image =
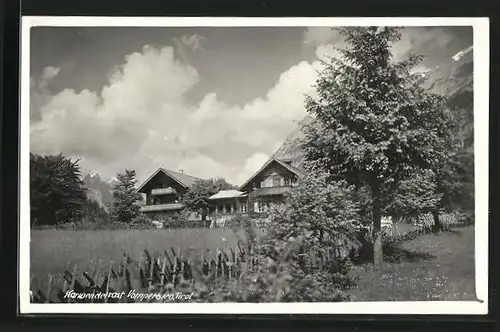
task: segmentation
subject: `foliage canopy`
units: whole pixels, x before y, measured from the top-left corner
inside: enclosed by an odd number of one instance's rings
[[[79,221],[83,214],[84,204],[86,200],[86,190],[80,175],[80,168],[78,164],[78,160],[74,161],[61,155],[49,155],[43,156],[34,154],[30,154],[30,196],[31,218],[31,225],[55,225]]]
[[[305,154],[306,168],[327,172],[331,180],[343,180],[358,186],[367,185],[371,192],[375,246],[374,261],[378,265],[382,260],[380,229],[381,213],[385,204],[402,182],[417,170],[438,168],[449,159],[454,151],[449,129],[454,123],[444,97],[427,92],[421,85],[422,77],[411,70],[422,61],[422,56],[411,54],[407,60],[393,61],[390,46],[401,38],[400,30],[395,27],[346,27],[338,30],[345,39],[346,47],[338,50],[341,56],[324,61],[316,86],[317,97],[307,97],[306,102],[307,111],[316,119],[306,130]]]

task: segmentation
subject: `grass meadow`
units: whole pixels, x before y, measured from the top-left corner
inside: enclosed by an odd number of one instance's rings
[[[357,288],[352,292],[357,301],[437,301],[441,300],[452,301],[476,300],[475,287],[475,261],[474,238],[474,226],[454,229],[450,232],[445,232],[438,234],[426,234],[399,245],[391,250],[384,250],[385,264],[377,270],[370,263],[354,267],[352,273],[359,277]]]
[[[30,259],[30,269],[33,285],[45,289],[49,276],[63,273],[65,269],[76,264],[79,272],[91,272],[100,260],[104,275],[107,266],[111,263],[121,263],[125,252],[137,261],[146,248],[154,257],[171,248],[179,250],[182,256],[190,259],[194,262],[201,261],[201,254],[215,256],[217,249],[237,249],[238,240],[244,241],[244,234],[234,232],[228,229],[216,228],[212,229],[202,228],[192,228],[188,229],[162,229],[128,230],[79,231],[69,230],[31,230]]]
[[[468,300],[475,300],[474,233],[473,225],[444,233],[422,235],[412,240],[400,244],[388,251],[384,249],[385,264],[376,271],[370,263],[356,266],[352,272],[354,276],[358,276],[357,287],[351,291],[357,301]],[[32,287],[46,289],[50,275],[57,275],[76,264],[78,273],[87,272],[91,273],[99,261],[104,275],[106,268],[109,264],[122,262],[124,252],[128,253],[133,260],[138,260],[145,248],[156,256],[171,248],[179,249],[182,256],[190,259],[194,263],[201,261],[202,255],[215,257],[216,249],[236,249],[238,240],[244,241],[244,232],[236,233],[228,229],[214,228],[216,229],[164,229],[97,231],[49,230],[31,230],[31,265]],[[412,229],[411,225],[394,225],[393,235],[400,235]]]

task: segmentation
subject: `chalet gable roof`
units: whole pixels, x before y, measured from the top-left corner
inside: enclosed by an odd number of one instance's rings
[[[160,168],[152,174],[149,178],[145,180],[141,186],[137,189],[138,192],[148,183],[159,173],[162,172],[166,175],[171,178],[182,186],[186,188],[190,187],[191,186],[198,180],[202,180],[203,179],[199,178],[189,175],[182,173],[169,170],[162,168]]]
[[[243,184],[237,189],[241,190],[247,185],[264,170],[272,163],[275,162],[277,163],[294,174],[299,177],[299,178],[304,176],[304,175],[303,171],[291,165],[273,157],[272,157],[253,175]]]

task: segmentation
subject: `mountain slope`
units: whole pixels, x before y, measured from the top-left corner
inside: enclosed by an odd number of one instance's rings
[[[297,128],[288,136],[284,142],[280,147],[272,156],[278,159],[290,159],[292,166],[299,168],[303,168],[304,158],[304,154],[302,149],[300,145],[303,140],[305,136],[303,129],[315,121],[311,116],[307,115],[303,120],[299,122]]]
[[[92,174],[87,174],[82,178],[87,188],[87,197],[97,202],[102,207],[107,211],[109,211],[109,208],[112,204],[113,199],[112,194],[112,184],[102,180],[98,173],[90,173]]]
[[[457,135],[461,135],[465,146],[473,147],[473,57],[472,46],[458,53],[439,66],[431,69],[422,74],[426,79],[423,86],[431,92],[443,95],[448,96],[448,106],[462,119],[461,124],[461,132]],[[300,145],[305,136],[303,129],[315,120],[308,114],[298,125],[296,129],[290,134],[273,156],[279,159],[291,159],[294,166],[299,167],[303,166],[304,158],[304,152]]]

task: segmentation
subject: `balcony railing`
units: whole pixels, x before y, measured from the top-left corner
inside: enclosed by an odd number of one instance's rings
[[[264,187],[256,189],[252,194],[255,196],[271,196],[282,195],[286,193],[288,193],[292,190],[292,186],[281,186],[279,187]]]
[[[224,216],[240,216],[244,217],[248,216],[248,212],[235,211],[231,212],[230,211],[226,212],[218,211],[220,212],[214,212],[210,213],[208,217],[212,218],[216,218]]]
[[[181,203],[171,203],[169,204],[165,204],[145,205],[141,206],[141,212],[147,212],[166,211],[179,210],[183,208],[185,206]]]
[[[175,189],[168,187],[170,188],[160,188],[152,189],[151,191],[151,195],[162,195],[175,194],[177,193]]]

